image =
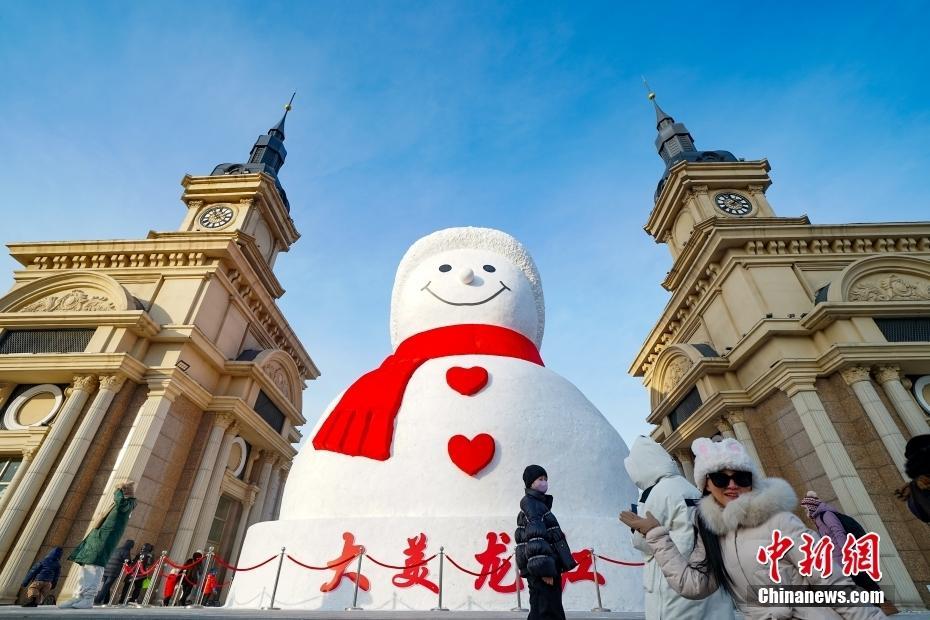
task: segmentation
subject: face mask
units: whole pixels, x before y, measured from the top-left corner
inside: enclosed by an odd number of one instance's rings
[[[531,488],[541,493],[546,493],[548,489],[548,480],[536,480],[533,484]]]

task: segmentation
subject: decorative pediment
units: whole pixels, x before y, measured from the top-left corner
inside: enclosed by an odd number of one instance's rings
[[[280,350],[264,350],[255,357],[254,361],[268,377],[278,390],[300,411],[301,409],[303,384],[299,370],[291,356]]]
[[[895,273],[890,273],[860,280],[851,289],[848,297],[849,301],[923,301],[930,300],[930,279],[915,277],[903,277]]]
[[[38,301],[19,309],[19,312],[75,312],[98,311],[113,311],[117,309],[114,303],[108,298],[104,296],[90,294],[82,289],[74,289],[63,293],[50,295]]]
[[[82,272],[51,275],[29,283],[12,291],[0,299],[0,312],[42,312],[53,313],[76,312],[121,312],[137,309],[134,298],[112,277],[94,272]]]
[[[693,362],[685,356],[677,356],[666,366],[662,384],[662,393],[667,394],[675,388],[689,369],[693,366]]]
[[[915,302],[930,301],[930,262],[924,259],[899,254],[894,256],[874,256],[857,261],[848,266],[830,284],[827,294],[827,301],[874,302],[887,302],[892,301]]]

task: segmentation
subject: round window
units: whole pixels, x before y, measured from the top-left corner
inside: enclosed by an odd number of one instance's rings
[[[43,384],[29,388],[17,396],[8,406],[3,418],[4,426],[10,430],[19,430],[43,425],[53,419],[58,412],[64,400],[64,396],[60,388],[53,384]]]
[[[227,468],[235,477],[240,477],[246,466],[248,451],[246,441],[241,437],[237,437],[232,441]]]

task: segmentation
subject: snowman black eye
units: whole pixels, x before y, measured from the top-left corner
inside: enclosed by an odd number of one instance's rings
[[[495,267],[491,265],[484,265],[483,267],[484,271],[489,272],[487,273],[492,273],[496,271]]]
[[[449,272],[452,268],[449,264],[444,264],[439,267],[439,271],[445,273],[445,272]]]

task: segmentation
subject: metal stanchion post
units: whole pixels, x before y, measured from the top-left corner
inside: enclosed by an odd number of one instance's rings
[[[135,563],[129,585],[121,606],[128,606],[128,602],[130,598],[135,587],[135,582],[142,565],[141,558],[135,562]]]
[[[167,554],[167,550],[163,550],[156,565],[156,567],[152,574],[151,581],[142,602],[141,607],[146,608],[151,607],[150,603],[153,592],[157,591],[157,586],[160,579],[162,570]]]
[[[591,610],[594,612],[608,612],[611,610],[603,607],[602,602],[599,583],[597,578],[598,574],[597,567],[597,557],[593,548],[589,549],[592,559],[594,576],[594,580],[597,598],[597,606]]]
[[[448,611],[448,609],[443,606],[443,578],[444,556],[444,548],[441,545],[439,555],[439,576],[438,578],[439,582],[438,603],[437,607],[431,609],[431,611]]]
[[[516,607],[512,608],[511,611],[516,612],[523,612],[528,611],[527,609],[522,607],[521,595],[521,591],[523,583],[523,580],[518,567],[516,565],[516,558],[514,558],[514,564],[516,572]]]
[[[361,610],[361,608],[357,606],[357,600],[358,596],[359,584],[362,575],[361,571],[362,559],[365,553],[365,549],[363,546],[358,554],[358,559],[355,583],[352,606],[344,609],[347,611],[354,611]]]
[[[105,606],[108,607],[114,606],[114,601],[118,598],[120,589],[125,576],[129,560],[125,559],[120,569],[120,573],[109,598]]]
[[[210,546],[205,557],[204,557],[202,561],[204,565],[199,582],[194,604],[187,605],[187,608],[203,608],[202,601],[204,593],[206,578],[210,570],[214,553],[214,547]]]
[[[170,600],[170,606],[177,606],[177,603],[182,593],[183,589],[183,582],[186,577],[187,571],[188,570],[184,569],[178,574],[178,578],[175,584],[175,588],[172,596]]]
[[[280,609],[274,606],[279,580],[286,548],[287,547],[281,547],[279,557],[279,561],[272,591],[270,603],[268,607],[262,607],[262,609],[273,610]]]

